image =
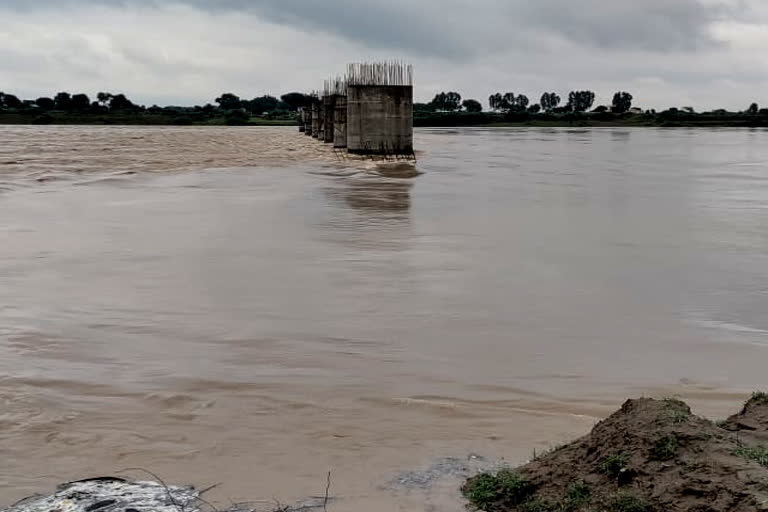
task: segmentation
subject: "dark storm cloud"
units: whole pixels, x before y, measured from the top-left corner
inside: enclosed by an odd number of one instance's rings
[[[575,42],[607,49],[629,49],[662,52],[683,50],[690,51],[709,48],[717,44],[709,33],[709,24],[725,11],[720,7],[707,7],[697,0],[648,0],[623,2],[598,0],[560,0],[540,2],[519,2],[516,11],[526,23],[561,35]]]
[[[497,45],[515,41],[524,33],[537,33],[544,31],[582,44],[604,48],[632,49],[663,52],[673,50],[691,51],[706,48],[715,44],[708,31],[708,24],[722,12],[722,8],[703,5],[699,0],[627,0],[623,1],[587,0],[474,0],[470,2],[422,0],[416,1],[361,2],[352,0],[328,0],[318,3],[301,0],[263,0],[255,3],[238,0],[225,1],[230,8],[251,9],[276,21],[297,24],[331,31],[368,44],[387,47],[417,48],[425,53],[442,54],[458,49],[466,50],[490,42]],[[211,3],[199,0],[191,3],[203,8]]]
[[[560,38],[583,45],[605,49],[627,49],[656,52],[705,50],[717,44],[709,32],[709,23],[726,12],[721,5],[704,4],[701,0],[579,0],[399,0],[377,1],[343,0],[177,0],[173,2],[149,0],[44,0],[33,2],[26,0],[5,0],[22,9],[32,9],[36,6],[87,3],[98,5],[127,7],[178,4],[183,4],[214,13],[222,11],[252,13],[272,22],[308,30],[330,33],[372,48],[399,49],[422,55],[465,57],[472,54],[524,43],[527,37],[546,36]]]

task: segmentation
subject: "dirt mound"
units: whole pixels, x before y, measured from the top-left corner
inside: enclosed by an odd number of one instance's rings
[[[741,412],[731,417],[724,423],[723,427],[733,432],[742,431],[751,432],[753,437],[768,440],[768,393],[755,393],[752,398],[745,405]]]
[[[677,400],[630,399],[613,415],[596,425],[590,434],[567,445],[556,449],[515,470],[503,470],[493,474],[482,474],[469,480],[462,491],[475,507],[490,512],[726,512],[752,512],[768,510],[768,412],[768,395],[756,393],[741,412],[720,425],[694,415],[685,403]]]

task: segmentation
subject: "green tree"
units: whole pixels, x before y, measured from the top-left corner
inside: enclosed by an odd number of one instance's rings
[[[215,99],[215,102],[218,103],[220,108],[224,110],[233,110],[241,108],[242,105],[241,100],[239,97],[231,93],[224,93],[219,97]]]
[[[64,111],[72,109],[71,95],[66,92],[60,92],[54,97],[55,107],[58,110],[64,110]]]
[[[270,95],[265,95],[260,97],[255,98],[249,102],[243,102],[246,109],[256,116],[265,113],[273,112],[279,109],[281,102],[277,98]]]
[[[456,92],[441,92],[435,96],[431,103],[436,110],[445,111],[458,111],[461,107],[461,95]]]
[[[529,103],[529,99],[524,95],[517,96],[512,92],[508,92],[504,94],[496,93],[489,97],[489,104],[491,109],[495,111],[509,112],[510,111],[525,111],[525,110]]]
[[[525,112],[530,102],[528,97],[526,95],[520,94],[515,99],[513,106],[513,110],[520,112]]]
[[[305,94],[297,92],[293,92],[282,95],[280,99],[287,105],[289,110],[295,111],[302,107],[311,107],[311,97]]]
[[[45,111],[53,110],[55,107],[55,103],[53,99],[46,97],[41,97],[35,100],[36,105],[42,110]]]
[[[625,92],[616,92],[613,97],[612,106],[612,111],[616,113],[624,113],[629,111],[632,105],[633,96],[629,93]]]
[[[472,99],[468,99],[463,101],[462,105],[467,112],[474,112],[472,113],[482,112],[482,105],[479,101]]]
[[[109,107],[109,105],[113,96],[111,93],[103,92],[98,92],[97,95],[97,99],[100,104],[105,107]]]
[[[528,112],[534,114],[539,114],[537,113],[541,112],[541,105],[539,104],[534,104],[530,106],[529,106],[527,110]]]
[[[511,92],[507,92],[502,96],[501,109],[503,111],[510,111],[514,107],[516,100],[515,94]]]
[[[496,111],[501,110],[503,102],[503,96],[498,92],[489,96],[489,106],[492,110]]]
[[[90,101],[89,97],[85,94],[74,94],[71,99],[71,105],[73,109],[81,111],[86,110],[90,107]]]
[[[0,108],[17,109],[21,108],[23,106],[23,102],[16,96],[12,94],[6,94],[0,93]]]
[[[136,105],[135,105],[123,94],[118,94],[112,96],[109,102],[109,107],[111,111],[127,110],[131,110],[136,109]]]
[[[590,109],[594,103],[595,97],[595,93],[591,91],[586,90],[584,91],[571,91],[569,94],[568,106],[570,110],[577,112],[584,112]]]
[[[759,106],[758,104],[753,102],[749,107],[747,111],[748,113],[753,115],[758,114],[759,110]]]
[[[446,95],[446,110],[450,110],[455,111],[460,110],[461,106],[462,97],[459,93],[455,92],[448,92]]]
[[[542,96],[540,100],[540,104],[542,109],[549,112],[558,107],[561,100],[560,96],[553,92],[545,92]]]

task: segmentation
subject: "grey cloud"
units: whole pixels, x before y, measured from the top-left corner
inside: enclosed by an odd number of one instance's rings
[[[474,52],[472,46],[463,41],[461,35],[450,29],[454,28],[451,20],[441,16],[432,20],[414,1],[394,0],[383,2],[363,2],[352,0],[334,0],[319,2],[308,2],[301,0],[264,0],[257,2],[226,0],[227,8],[249,10],[273,22],[336,34],[371,48],[406,50],[420,54],[443,56],[463,56]],[[210,3],[200,0],[188,0],[199,7],[206,8]],[[430,2],[418,3],[429,8]]]
[[[624,49],[657,52],[680,51],[693,51],[710,48],[718,45],[709,32],[709,24],[725,12],[721,6],[705,5],[698,0],[645,0],[641,1],[607,2],[603,0],[581,0],[577,2],[565,0],[532,3],[519,2],[516,11],[526,23],[562,36],[575,42],[605,49]]]
[[[253,2],[242,0],[226,0],[214,3],[204,0],[185,0],[191,5],[206,9],[224,8],[253,11],[273,21],[327,31],[375,47],[403,49],[441,56],[470,53],[507,42],[514,45],[524,34],[543,30],[577,43],[603,48],[631,49],[655,52],[676,51],[693,51],[717,45],[708,30],[709,23],[725,12],[722,6],[706,5],[699,0],[580,0],[469,0],[394,0],[375,2],[364,2],[352,0],[326,0],[322,2],[308,2],[304,0],[264,0]]]
[[[509,46],[526,45],[526,38],[543,33],[583,45],[605,49],[629,49],[650,52],[684,51],[689,52],[711,48],[718,44],[709,33],[709,23],[728,12],[722,5],[705,4],[700,0],[582,0],[578,2],[571,0],[396,0],[380,1],[338,0],[313,1],[309,0],[178,0],[175,2],[211,12],[230,11],[248,12],[275,23],[333,34],[375,49],[405,50],[411,54],[460,58]],[[43,0],[34,4],[56,5],[86,3],[114,6],[168,5],[157,0]],[[27,0],[9,0],[22,8],[30,8]]]
[[[482,100],[495,90],[515,90],[536,98],[544,89],[566,94],[570,89],[593,88],[604,103],[618,89],[630,89],[642,106],[664,107],[681,103],[709,107],[713,104],[741,108],[747,96],[763,104],[768,74],[754,63],[759,61],[761,45],[768,45],[758,24],[768,20],[768,7],[763,0],[445,0],[252,0],[0,0],[0,16],[14,21],[0,29],[15,38],[0,54],[0,78],[9,86],[25,88],[31,94],[58,88],[119,88],[144,102],[166,97],[177,103],[207,101],[225,89],[244,95],[315,87],[321,77],[351,60],[398,55],[416,64],[419,100],[429,99],[437,90],[452,89]],[[752,24],[746,44],[739,40],[739,24]],[[715,39],[710,31],[731,42],[730,46]],[[233,58],[221,59],[222,51]]]
[[[406,0],[391,0],[378,2],[365,2],[350,0],[307,1],[303,0],[177,0],[173,2],[154,0],[39,0],[32,6],[25,0],[8,0],[8,7],[29,11],[39,7],[62,8],[85,4],[113,7],[156,7],[176,4],[185,5],[213,13],[222,12],[239,12],[255,15],[270,22],[303,29],[329,33],[374,49],[387,49],[406,50],[414,54],[445,56],[465,56],[474,52],[472,44],[463,39],[464,35],[445,28],[450,24],[455,24],[456,20],[441,16],[430,16],[427,11],[442,12],[438,3],[431,0],[422,3]]]

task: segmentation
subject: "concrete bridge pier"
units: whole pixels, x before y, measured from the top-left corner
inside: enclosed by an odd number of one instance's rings
[[[314,138],[319,138],[320,130],[320,104],[318,99],[314,99],[312,103],[311,110],[311,136]]]
[[[323,135],[324,133],[323,141],[326,143],[332,143],[334,139],[334,123],[336,95],[328,95],[323,98],[324,121],[323,122],[324,128]]]
[[[333,144],[335,149],[342,149],[347,147],[347,96],[343,95],[337,95],[334,107],[334,129]]]
[[[348,88],[347,107],[347,148],[350,153],[369,155],[413,155],[413,87],[409,85],[356,85],[350,84]]]

